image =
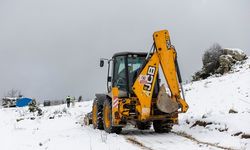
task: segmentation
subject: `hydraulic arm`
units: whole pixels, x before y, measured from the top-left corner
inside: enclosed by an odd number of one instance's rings
[[[182,99],[181,94],[179,83],[180,77],[178,70],[177,60],[176,56],[176,52],[174,48],[171,44],[169,34],[167,30],[163,30],[154,33],[153,35],[155,48],[151,53],[151,57],[146,60],[147,62],[143,69],[141,71],[133,86],[133,90],[138,98],[141,106],[137,108],[140,113],[141,111],[141,119],[144,120],[148,119],[150,116],[151,104],[152,100],[152,96],[155,84],[155,81],[157,77],[159,67],[160,65],[171,93],[170,95],[165,93],[165,87],[161,87],[158,97],[157,101],[159,109],[168,113],[169,113],[169,104],[176,107],[172,109],[173,112],[178,110],[177,104],[181,108],[181,112],[187,112],[188,106],[183,97]]]

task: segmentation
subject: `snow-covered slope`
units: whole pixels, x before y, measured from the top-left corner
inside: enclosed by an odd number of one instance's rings
[[[175,125],[171,133],[159,134],[154,133],[153,129],[146,131],[139,131],[129,127],[123,131],[121,135],[113,134],[108,134],[99,130],[95,130],[90,127],[82,125],[84,115],[91,110],[92,101],[87,102],[77,103],[75,107],[68,108],[64,105],[47,107],[42,108],[43,112],[43,116],[37,116],[36,113],[29,113],[27,107],[21,108],[4,108],[0,109],[0,150],[67,150],[72,149],[76,150],[80,149],[89,150],[113,150],[142,149],[161,150],[166,149],[170,150],[185,149],[250,149],[250,140],[241,137],[250,133],[250,60],[247,60],[245,64],[235,66],[235,72],[219,77],[211,77],[208,79],[191,83],[185,86],[186,99],[190,107],[187,113],[180,114],[179,125]],[[238,113],[229,113],[230,110]]]
[[[229,73],[220,77],[211,77],[208,79],[191,83],[185,86],[186,95],[186,99],[188,102],[190,107],[188,112],[180,116],[180,124],[174,128],[175,131],[184,132],[202,141],[206,142],[215,143],[222,146],[238,149],[250,149],[250,139],[242,139],[242,135],[250,135],[250,58],[243,64],[238,64],[234,66],[234,72]],[[230,109],[231,112],[236,111],[236,113],[229,113]],[[232,136],[236,134],[238,136]],[[208,124],[206,126],[203,124]]]

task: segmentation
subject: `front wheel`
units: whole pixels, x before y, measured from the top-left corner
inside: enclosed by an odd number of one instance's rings
[[[103,115],[102,116],[103,109],[102,105],[98,101],[96,98],[93,103],[92,110],[92,118],[93,128],[96,129],[96,128],[99,129],[103,129],[103,123],[102,119]]]
[[[111,100],[107,99],[104,101],[103,108],[103,122],[104,130],[109,133],[115,133],[119,134],[122,130],[122,128],[120,127],[116,127],[112,126],[112,109]]]

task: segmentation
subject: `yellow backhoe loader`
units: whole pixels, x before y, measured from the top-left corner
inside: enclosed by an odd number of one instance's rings
[[[185,101],[184,95],[181,83],[182,81],[178,65],[176,51],[170,40],[169,32],[165,30],[154,32],[153,36],[154,42],[149,53],[137,52],[125,52],[117,53],[110,59],[100,59],[100,66],[103,67],[106,60],[108,64],[107,90],[107,94],[97,94],[92,107],[92,112],[85,116],[85,124],[93,123],[93,128],[98,129],[103,129],[109,133],[120,133],[122,129],[128,123],[135,125],[138,129],[143,130],[150,129],[152,122],[155,132],[159,133],[171,131],[173,125],[178,123],[178,114],[186,112],[188,109],[188,105]],[[159,71],[160,67],[166,81],[168,90],[167,90],[163,83],[160,87],[160,78]]]

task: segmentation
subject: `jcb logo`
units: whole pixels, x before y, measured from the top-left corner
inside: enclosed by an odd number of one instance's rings
[[[147,81],[145,85],[144,83],[143,89],[144,93],[148,96],[150,96],[152,88],[152,86],[154,79],[156,69],[157,68],[153,66],[149,66],[147,73],[146,77],[147,75]]]

